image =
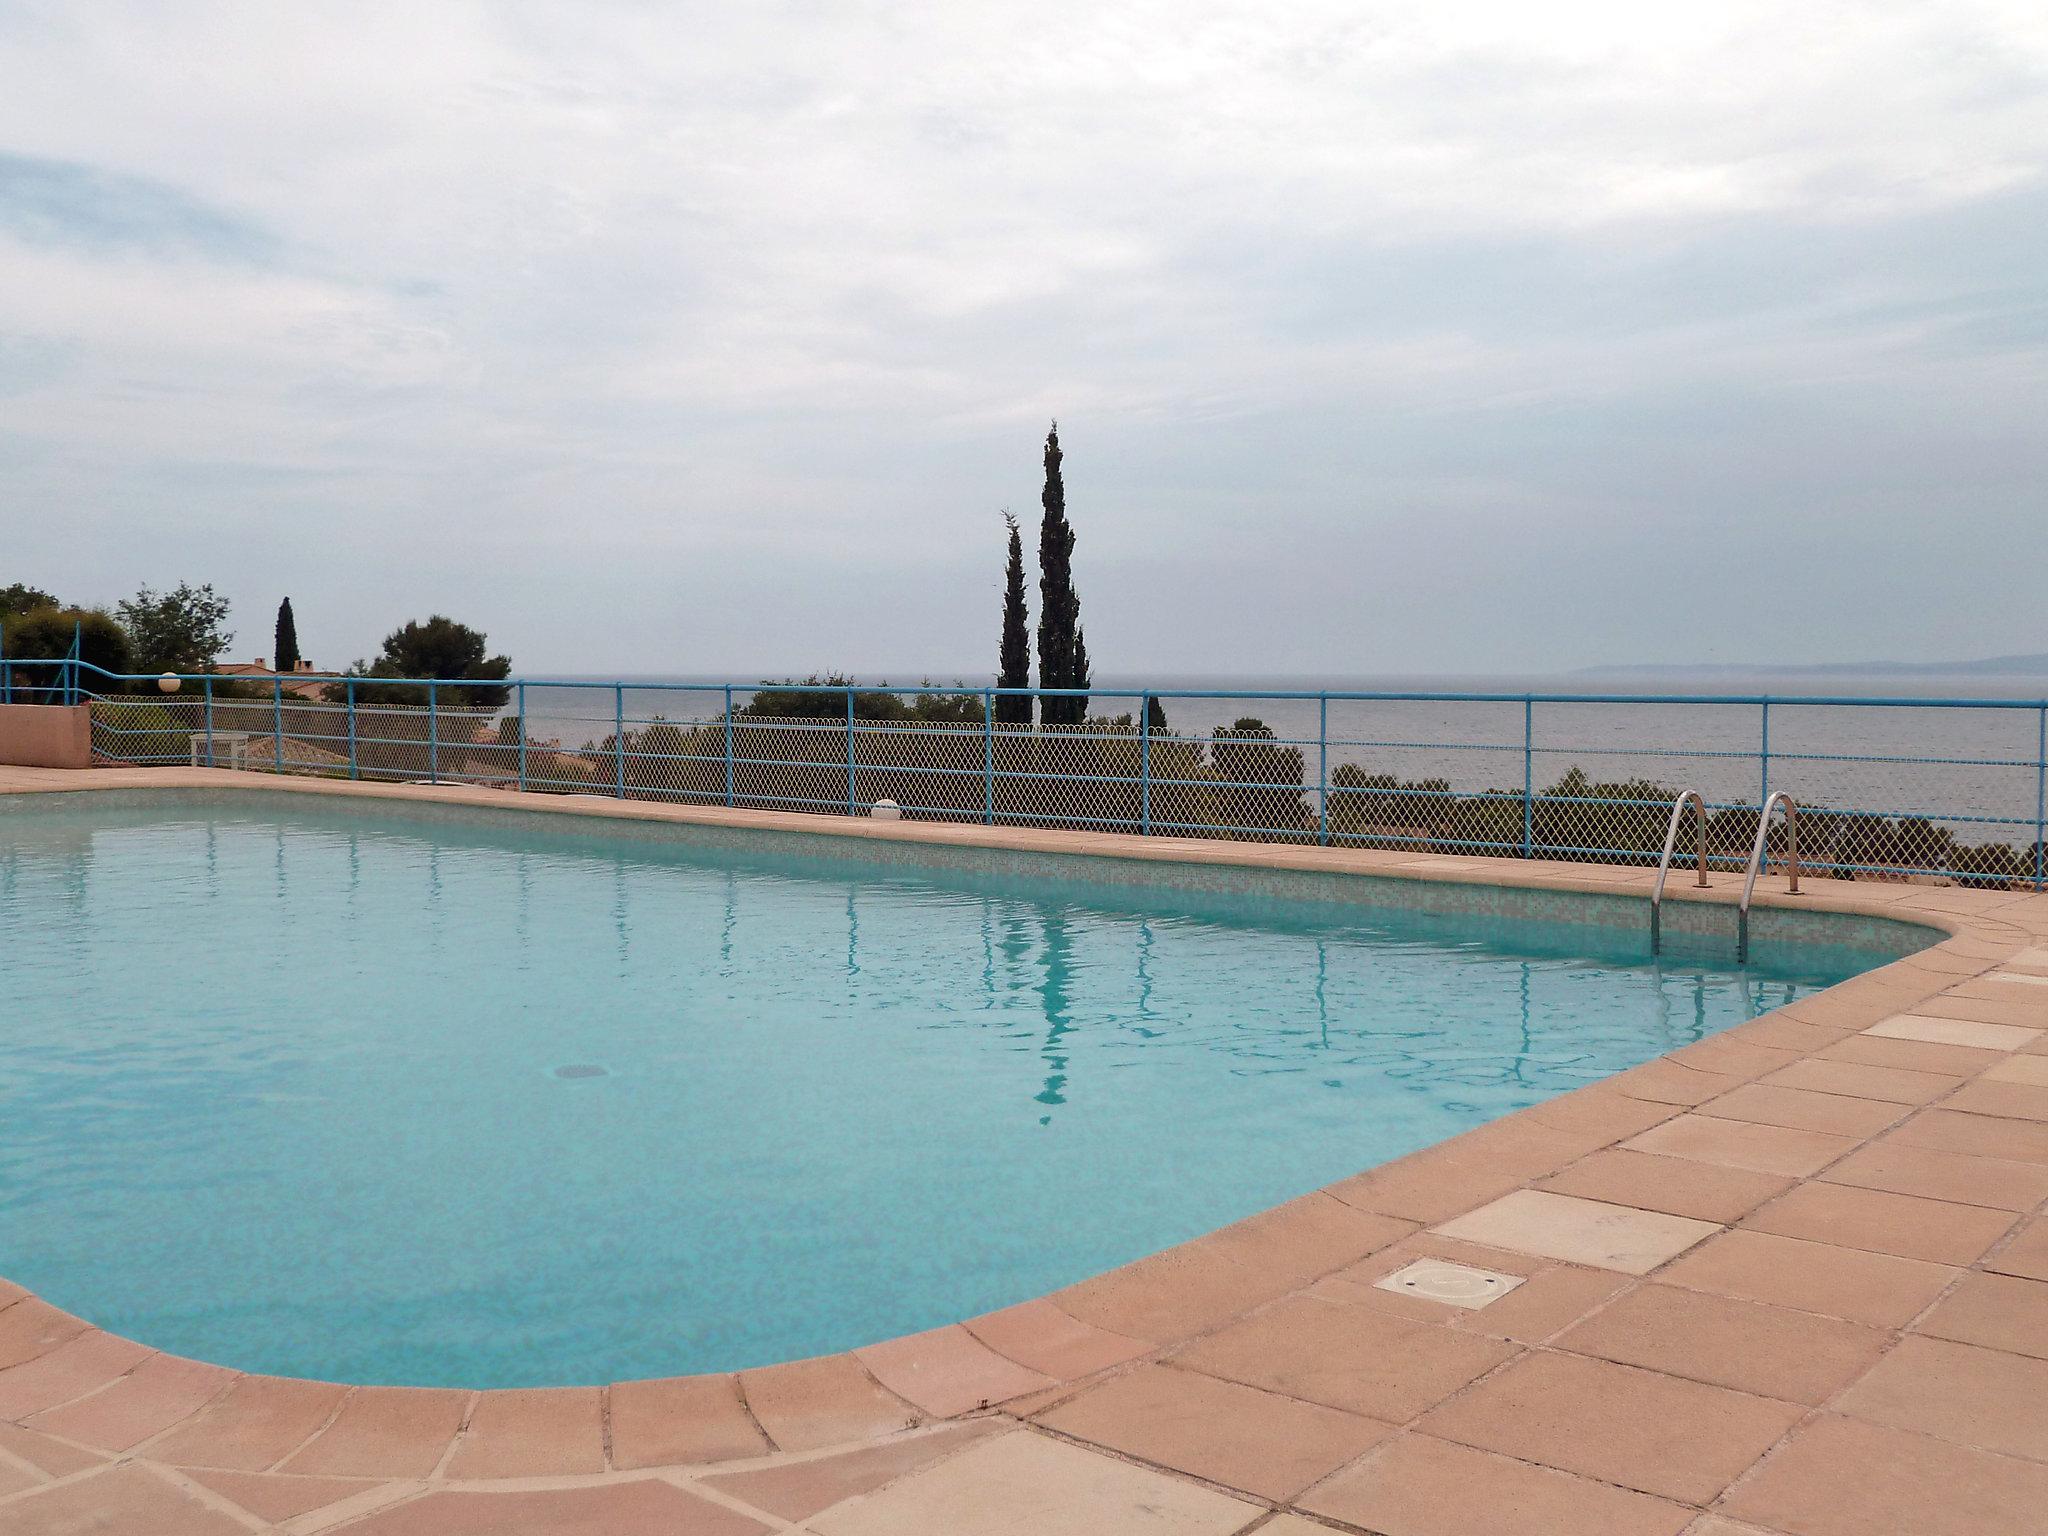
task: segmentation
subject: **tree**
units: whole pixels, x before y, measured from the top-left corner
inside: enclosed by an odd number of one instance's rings
[[[1047,436],[1043,459],[1045,475],[1039,548],[1041,611],[1038,628],[1039,686],[1043,689],[1087,689],[1090,682],[1085,645],[1081,632],[1078,596],[1073,585],[1071,567],[1074,534],[1066,516],[1061,453],[1055,421]],[[1085,720],[1087,698],[1079,696],[1047,698],[1041,702],[1040,719],[1048,725],[1075,725]]]
[[[276,620],[273,668],[276,673],[289,674],[297,670],[301,660],[291,601],[288,596],[281,601]]]
[[[1167,716],[1161,701],[1157,696],[1148,696],[1146,708],[1146,724],[1149,731],[1155,733],[1164,732],[1169,729]]]
[[[508,656],[488,656],[486,634],[440,614],[423,621],[411,621],[387,635],[375,662],[357,661],[346,675],[368,679],[429,679],[459,681],[477,680],[478,686],[434,690],[437,701],[478,709],[501,709],[510,699],[510,689],[495,683],[510,675],[511,664]],[[430,693],[425,687],[394,683],[377,686],[375,701],[390,704],[425,704]],[[346,685],[333,684],[323,691],[331,702],[346,697]]]
[[[139,672],[192,674],[211,671],[217,658],[233,640],[233,634],[222,627],[231,605],[208,585],[194,586],[183,582],[170,592],[158,593],[146,586],[116,606],[119,620],[128,633],[134,666]]]
[[[1030,686],[1030,644],[1020,529],[1016,517],[1005,510],[1003,516],[1009,533],[997,687],[1024,689]],[[994,702],[994,718],[999,724],[1028,726],[1033,719],[1032,700],[1028,694],[999,695]]]
[[[19,582],[0,588],[0,625],[5,625],[9,620],[43,608],[56,608],[60,606],[58,599],[52,594]]]
[[[88,666],[119,675],[131,671],[130,637],[110,615],[97,610],[62,609],[52,606],[41,606],[8,622],[6,637],[6,660],[10,663],[39,659],[56,660],[70,656],[75,635],[80,642],[80,657]],[[64,669],[48,666],[22,667],[11,671],[15,698],[24,702],[62,702],[56,691]],[[86,686],[103,691],[105,681],[88,674],[81,680]]]

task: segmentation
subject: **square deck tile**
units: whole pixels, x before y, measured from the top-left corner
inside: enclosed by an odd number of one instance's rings
[[[2048,1361],[1914,1334],[1906,1338],[1869,1373],[1834,1404],[1842,1412],[1902,1429],[1913,1430],[1973,1448],[2048,1462]]]
[[[1937,1439],[1841,1417],[1827,1416],[1801,1427],[1759,1471],[1731,1493],[1722,1507],[1730,1517],[1805,1536],[1980,1536],[2040,1531],[2048,1500],[2048,1467],[1962,1448]]]
[[[1790,1177],[1808,1177],[1856,1146],[1852,1137],[1689,1113],[1666,1122],[1623,1143],[1627,1148],[1729,1167]]]
[[[1134,1536],[1226,1536],[1245,1527],[1261,1509],[1205,1487],[1023,1430],[995,1437],[872,1494],[814,1516],[807,1527],[819,1536],[954,1536],[1102,1536],[1109,1531]]]
[[[1953,1268],[1890,1255],[1788,1238],[1737,1228],[1683,1257],[1659,1277],[1666,1283],[1818,1313],[1876,1327],[1900,1328],[1928,1307],[1959,1272]]]
[[[1927,1315],[1913,1324],[1913,1331],[1931,1336],[2039,1358],[2048,1358],[2048,1282],[1994,1273],[1969,1272]]]
[[[1386,1424],[1194,1372],[1165,1366],[1144,1365],[1091,1389],[1038,1418],[1039,1422],[1065,1435],[1267,1499],[1284,1501],[1353,1459],[1392,1431]]]
[[[1541,1350],[1526,1356],[1425,1417],[1418,1427],[1425,1433],[1681,1502],[1707,1504],[1759,1459],[1805,1411],[1796,1405],[1603,1361]]]
[[[1985,1263],[1985,1268],[1996,1272],[2048,1282],[2048,1216],[2038,1216]]]
[[[1744,1227],[1785,1237],[1885,1253],[1942,1264],[1968,1265],[1983,1255],[2015,1222],[2012,1212],[1818,1181],[1796,1188],[1745,1219]]]
[[[2048,1198],[2048,1166],[1939,1151],[1914,1145],[1895,1136],[1864,1146],[1819,1175],[1823,1181],[2015,1212],[2029,1211]]]
[[[745,1459],[768,1453],[771,1446],[740,1399],[737,1380],[730,1376],[695,1376],[616,1383],[609,1388],[613,1466],[624,1469]]]
[[[1431,1230],[1464,1241],[1634,1274],[1647,1273],[1720,1229],[1711,1222],[1536,1190],[1519,1190]]]
[[[1591,1155],[1542,1183],[1546,1191],[1722,1224],[1734,1223],[1767,1200],[1789,1188],[1792,1181],[1785,1177],[1614,1147]]]
[[[1904,1112],[1901,1106],[1888,1102],[1815,1091],[1811,1089],[1759,1082],[1745,1085],[1702,1106],[1701,1113],[1710,1117],[1853,1138],[1870,1136],[1894,1123]]]
[[[1906,1014],[1888,1019],[1863,1031],[1868,1036],[2007,1051],[2021,1049],[2041,1035],[2042,1030],[2021,1026],[1996,1024],[1926,1015]]]

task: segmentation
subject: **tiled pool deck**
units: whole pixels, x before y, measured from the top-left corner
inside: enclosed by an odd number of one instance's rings
[[[470,1392],[339,1386],[238,1374],[111,1337],[0,1280],[0,1532],[218,1536],[251,1531],[389,1536],[757,1536],[1103,1536],[1107,1533],[1432,1536],[2015,1536],[2048,1528],[2048,895],[1813,880],[1797,905],[1919,920],[1948,931],[1947,941],[1720,1035],[1045,1299],[850,1354],[714,1377],[547,1391]],[[1634,869],[815,818],[578,800],[540,801],[546,810],[1553,888],[1641,894],[1650,876]],[[535,801],[483,789],[339,785],[215,771],[0,769],[0,792],[246,784],[499,806]],[[1374,1283],[1431,1255],[1520,1280],[1480,1310],[1458,1308]]]

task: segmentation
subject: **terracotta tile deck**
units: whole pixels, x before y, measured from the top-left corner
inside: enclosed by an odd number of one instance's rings
[[[0,1279],[0,1528],[10,1536],[252,1533],[792,1536],[973,1536],[1002,1533],[1504,1536],[2048,1536],[2048,896],[1815,880],[1796,905],[1924,921],[1947,942],[1684,1050],[1036,1302],[840,1356],[712,1376],[527,1393],[348,1388],[242,1375],[103,1334]],[[1641,895],[1642,870],[723,812],[451,788],[334,784],[212,771],[0,770],[0,793],[198,785],[361,795],[1039,850],[1063,850]],[[1445,1259],[1522,1281],[1476,1311],[1373,1285],[1416,1259]],[[1703,899],[1731,900],[1726,876]]]

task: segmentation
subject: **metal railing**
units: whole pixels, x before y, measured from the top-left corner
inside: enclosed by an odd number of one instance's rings
[[[1661,947],[1661,906],[1681,823],[1688,805],[1696,808],[1697,858],[1696,888],[1708,888],[1708,849],[1707,834],[1709,811],[1706,801],[1699,791],[1688,787],[1681,790],[1674,799],[1650,900],[1650,928],[1652,954],[1658,953]]]
[[[1083,724],[1033,724],[1035,690],[565,679],[464,680],[185,675],[168,694],[154,677],[110,674],[77,659],[0,662],[0,697],[88,700],[96,755],[105,763],[219,763],[231,739],[239,762],[260,770],[861,815],[886,798],[914,819],[1656,865],[1677,784],[1699,787],[1707,862],[1740,871],[1774,790],[1798,799],[1803,863],[1814,874],[2039,889],[2048,884],[2048,700],[1468,692],[1095,689]]]
[[[1783,809],[1785,832],[1785,862],[1788,878],[1788,894],[1798,894],[1800,871],[1799,838],[1799,809],[1792,796],[1777,790],[1768,796],[1759,811],[1755,836],[1745,873],[1738,909],[1738,963],[1746,963],[1749,949],[1749,912],[1756,883],[1768,857],[1768,835],[1773,809]]]

